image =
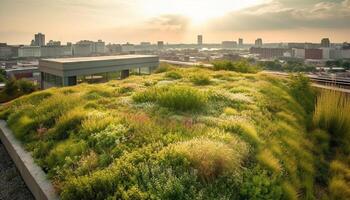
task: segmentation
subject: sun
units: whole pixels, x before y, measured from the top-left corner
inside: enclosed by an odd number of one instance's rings
[[[210,19],[222,16],[228,13],[263,3],[265,0],[214,0],[153,0],[148,0],[143,3],[143,11],[146,15],[151,17],[156,16],[170,14],[175,14],[184,16],[189,18],[193,24],[200,24],[204,23]]]

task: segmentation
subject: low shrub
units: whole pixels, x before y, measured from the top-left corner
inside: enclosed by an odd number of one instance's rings
[[[198,170],[199,175],[207,182],[214,179],[219,176],[227,173],[240,174],[242,165],[242,159],[247,155],[248,151],[247,146],[243,143],[238,143],[236,147],[233,148],[221,142],[216,142],[206,139],[194,139],[192,140],[172,145],[168,148],[168,153],[177,155],[177,154],[185,156],[194,168]]]
[[[329,185],[329,189],[330,195],[332,199],[343,200],[350,199],[350,191],[349,182],[339,177],[333,177],[330,181]]]
[[[102,152],[107,150],[116,145],[118,145],[118,143],[120,143],[121,138],[124,137],[125,133],[129,130],[126,127],[121,124],[113,125],[115,124],[110,124],[103,130],[92,135],[91,139],[94,144],[95,147],[98,152]]]
[[[170,65],[166,63],[161,63],[159,67],[157,69],[156,68],[154,72],[157,73],[161,73],[166,72],[174,68]]]
[[[238,72],[245,73],[256,73],[260,70],[258,66],[254,66],[249,63],[248,61],[244,60],[242,60],[234,62],[223,60],[225,61],[219,61],[213,62],[214,68],[216,70],[225,70]]]
[[[209,85],[211,83],[210,78],[208,75],[201,73],[197,74],[196,74],[190,77],[191,82],[192,82],[196,85]]]
[[[58,166],[62,166],[65,162],[67,157],[71,157],[78,156],[82,154],[86,151],[88,146],[87,146],[86,142],[82,141],[76,141],[72,139],[68,139],[59,143],[51,150],[49,154],[46,158],[46,163],[49,169],[52,169]]]
[[[170,71],[166,73],[165,76],[165,77],[176,80],[177,79],[181,79],[182,77],[183,76],[179,73],[175,71]]]
[[[86,117],[86,111],[81,108],[76,108],[72,110],[67,112],[67,114],[61,116],[56,123],[55,127],[49,130],[48,135],[51,139],[58,140],[62,140],[68,138],[70,131],[74,131],[78,132],[78,128],[80,128],[82,120]]]
[[[261,199],[283,199],[283,190],[280,182],[280,178],[277,176],[271,176],[268,172],[268,171],[262,169],[258,165],[252,169],[246,170],[243,175],[243,182],[240,187],[240,199],[260,200]]]
[[[138,103],[153,102],[176,111],[176,110],[183,111],[196,110],[200,110],[204,108],[207,102],[206,94],[193,88],[184,86],[165,86],[163,87],[156,87],[148,89],[146,91],[138,93],[133,96],[133,100]]]

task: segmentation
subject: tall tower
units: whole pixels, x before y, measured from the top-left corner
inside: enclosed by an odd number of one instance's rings
[[[240,42],[238,42],[240,47],[244,46],[243,45],[243,39],[241,38],[240,37],[238,41]]]
[[[41,33],[37,33],[36,35],[35,33],[35,37],[34,42],[35,46],[44,46],[45,44],[45,35]]]
[[[259,38],[255,40],[255,46],[261,47],[263,44],[262,40],[263,39]]]
[[[198,46],[202,46],[203,42],[203,36],[202,35],[198,35],[197,38],[197,44]]]
[[[330,39],[328,38],[323,38],[321,41],[321,47],[330,47]]]

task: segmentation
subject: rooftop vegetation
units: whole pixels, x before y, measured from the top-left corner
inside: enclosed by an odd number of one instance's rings
[[[338,97],[320,97],[315,108],[314,99],[317,95],[311,88],[307,80],[301,76],[286,78],[280,78],[261,73],[240,73],[232,71],[231,67],[213,70],[197,68],[177,68],[167,65],[158,69],[158,73],[148,76],[132,76],[124,80],[92,85],[83,84],[72,87],[48,89],[27,95],[1,106],[0,117],[6,120],[13,132],[48,175],[61,199],[312,199],[320,197],[340,199],[349,194],[349,157],[344,154],[339,158],[336,152],[347,152],[332,142],[333,135],[342,135],[345,139],[350,133],[332,132],[331,125],[322,126],[322,120],[345,124],[349,117],[334,117],[334,112],[328,112],[329,107],[323,107],[326,100],[330,106],[335,104],[343,106],[350,105],[332,101]]]

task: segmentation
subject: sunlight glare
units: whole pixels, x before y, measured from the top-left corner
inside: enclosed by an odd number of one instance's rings
[[[230,12],[240,10],[252,6],[260,4],[264,2],[263,0],[201,0],[178,0],[174,1],[158,0],[151,0],[143,2],[143,9],[146,15],[152,17],[169,14],[182,15],[189,18],[193,24],[199,24],[203,23],[212,18],[219,17],[224,15]]]

